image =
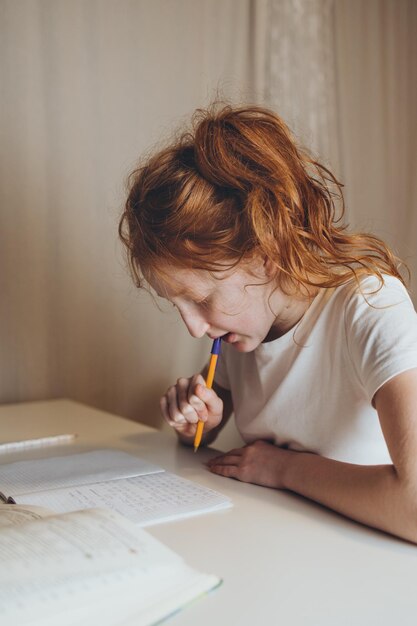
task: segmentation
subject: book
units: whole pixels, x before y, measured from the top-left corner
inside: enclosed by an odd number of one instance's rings
[[[133,523],[114,511],[89,509],[58,515],[46,509],[18,505],[2,504],[0,509],[0,623],[4,626],[79,626],[95,624],[102,626],[147,626],[157,623],[183,608],[192,601],[220,585],[221,581],[217,576],[204,574],[188,566],[180,556]]]
[[[51,509],[57,513],[64,513],[89,508],[105,508],[118,512],[137,524],[143,526],[169,521],[219,510],[232,506],[230,499],[218,492],[176,475],[145,460],[122,451],[110,449],[103,449],[56,457],[19,461],[0,465],[0,499],[18,504],[41,506]]]

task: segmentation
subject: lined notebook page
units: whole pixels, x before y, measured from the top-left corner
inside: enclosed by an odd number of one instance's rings
[[[82,486],[28,494],[16,498],[17,504],[30,504],[47,507],[61,513],[87,508],[102,507],[116,511],[141,526],[145,526],[226,508],[232,506],[230,499],[215,491],[183,478],[169,472],[164,471],[157,473]]]
[[[44,490],[99,482],[116,478],[134,476],[164,471],[163,469],[147,461],[124,452],[117,450],[109,450],[103,449],[79,454],[41,459],[29,460],[0,465],[0,489],[8,496],[12,496]]]

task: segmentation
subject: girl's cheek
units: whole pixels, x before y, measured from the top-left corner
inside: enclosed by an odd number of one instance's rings
[[[225,331],[230,325],[230,319],[226,319],[224,316],[216,315],[208,315],[207,317],[207,321],[210,325],[211,326],[220,330],[224,329]]]

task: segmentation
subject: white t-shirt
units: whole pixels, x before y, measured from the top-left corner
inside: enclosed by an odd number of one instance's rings
[[[353,281],[336,288],[322,289],[296,327],[276,340],[262,344],[250,353],[238,353],[231,345],[223,344],[215,378],[218,384],[231,391],[237,428],[245,442],[265,439],[297,451],[308,451],[342,461],[361,464],[392,463],[382,432],[377,413],[372,404],[373,395],[387,381],[396,375],[417,366],[417,315],[406,290],[399,280],[385,275],[383,287],[376,293],[370,293],[380,286],[377,277],[368,277],[362,280],[362,295]]]

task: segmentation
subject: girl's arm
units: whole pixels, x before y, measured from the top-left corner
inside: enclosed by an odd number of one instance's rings
[[[209,465],[212,472],[242,480],[276,488],[287,489],[306,497],[357,521],[417,543],[417,368],[398,375],[383,385],[375,395],[374,402],[393,463],[389,465],[367,466],[350,464],[329,459],[311,453],[297,452],[281,449],[271,444],[260,441],[210,461]]]

